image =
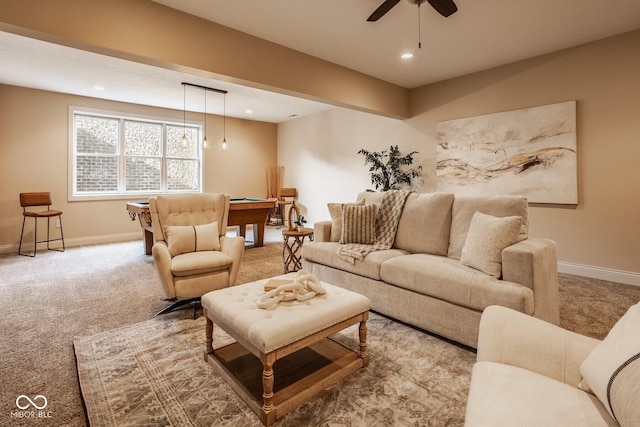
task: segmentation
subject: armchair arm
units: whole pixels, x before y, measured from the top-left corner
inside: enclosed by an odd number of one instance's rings
[[[167,299],[175,298],[175,288],[173,280],[173,275],[171,271],[171,256],[167,244],[163,241],[159,241],[154,244],[152,248],[152,253],[158,275]]]
[[[229,286],[235,285],[243,256],[245,247],[245,238],[240,236],[234,237],[220,236],[221,251],[232,257],[232,264],[229,273]]]
[[[567,330],[555,325],[502,306],[490,306],[484,310],[480,323],[477,360],[500,363],[514,366],[538,373],[576,387],[581,380],[580,366],[582,362],[600,341],[596,339],[584,336]]]
[[[314,223],[314,241],[321,242],[330,242],[331,233],[332,221],[328,221],[323,221]]]
[[[533,290],[534,294],[534,309],[533,316],[555,324],[559,324],[559,294],[557,276],[557,264],[556,245],[554,241],[547,239],[538,238],[530,239],[519,242],[504,249],[502,253],[502,272],[504,280],[524,285]]]

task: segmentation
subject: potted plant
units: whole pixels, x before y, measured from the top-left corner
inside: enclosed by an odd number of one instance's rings
[[[297,225],[297,229],[299,232],[303,231],[304,226],[307,222],[304,216],[302,215],[300,215],[296,218],[295,223]]]
[[[390,146],[390,150],[385,150],[378,152],[373,152],[363,149],[359,150],[357,154],[361,154],[365,156],[365,165],[370,164],[369,171],[372,183],[377,191],[383,191],[403,189],[407,189],[414,190],[414,179],[421,175],[422,166],[413,167],[406,170],[402,170],[402,166],[410,166],[413,162],[413,156],[419,152],[413,151],[403,156],[397,146]],[[366,191],[375,191],[370,189]]]

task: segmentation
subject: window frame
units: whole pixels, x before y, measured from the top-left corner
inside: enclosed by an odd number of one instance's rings
[[[203,147],[199,143],[197,149],[199,172],[198,188],[194,190],[168,190],[167,169],[168,160],[177,158],[167,156],[166,131],[166,126],[182,127],[185,125],[197,128],[198,142],[202,137],[204,122],[188,120],[184,122],[175,118],[100,109],[69,105],[68,119],[68,201],[130,200],[139,200],[163,194],[194,193],[203,193],[204,174],[205,168]],[[119,120],[118,139],[118,152],[116,156],[118,160],[118,188],[117,192],[76,193],[76,186],[76,138],[75,115],[81,115]],[[125,154],[124,145],[125,125],[126,121],[144,122],[162,125],[161,185],[161,191],[126,191],[126,159],[132,157]],[[194,160],[194,158],[183,158],[187,160]]]

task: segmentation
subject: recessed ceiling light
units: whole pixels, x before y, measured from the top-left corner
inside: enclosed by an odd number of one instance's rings
[[[253,114],[253,111],[250,109],[246,109],[245,112],[247,114]]]
[[[413,54],[411,53],[403,53],[401,56],[402,59],[409,59],[413,57]]]
[[[105,88],[102,86],[97,85],[93,87],[95,89],[93,90],[100,91],[104,91]]]

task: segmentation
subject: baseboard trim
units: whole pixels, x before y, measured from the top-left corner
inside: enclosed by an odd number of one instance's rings
[[[135,240],[140,240],[142,249],[143,243],[141,235],[138,231],[133,233],[126,233],[96,236],[76,238],[65,238],[65,248],[98,244],[113,243]],[[18,254],[19,244],[12,244],[10,245],[4,245],[0,246],[0,254]],[[38,250],[46,249],[46,243],[42,243],[38,245]],[[30,244],[26,241],[26,250],[31,250],[33,243]],[[56,245],[61,242],[55,242]]]
[[[566,262],[558,262],[558,272],[563,273],[580,276],[620,283],[631,285],[640,286],[640,273],[624,271],[578,264]]]

